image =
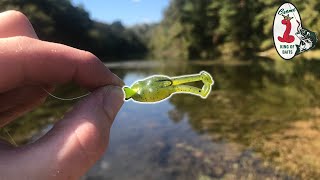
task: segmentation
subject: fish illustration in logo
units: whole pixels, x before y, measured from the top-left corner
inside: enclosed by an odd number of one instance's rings
[[[316,33],[302,27],[300,22],[298,20],[297,22],[299,25],[297,29],[297,31],[295,35],[300,39],[300,44],[295,46],[297,47],[297,50],[295,54],[296,55],[297,55],[301,53],[309,50],[315,47],[318,40]]]

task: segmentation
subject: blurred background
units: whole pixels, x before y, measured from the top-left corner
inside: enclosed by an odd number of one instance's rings
[[[210,72],[215,80],[212,92],[206,100],[191,95],[175,95],[168,100],[157,104],[148,105],[126,102],[117,117],[111,132],[110,145],[108,151],[82,179],[87,180],[110,179],[176,179],[180,180],[241,179],[317,179],[320,175],[320,91],[320,55],[319,44],[311,51],[300,55],[289,61],[281,60],[273,45],[272,27],[275,12],[284,1],[274,0],[227,0],[223,1],[213,0],[113,0],[108,1],[98,0],[0,0],[0,12],[15,9],[27,15],[34,27],[40,39],[61,43],[93,52],[116,74],[128,85],[139,79],[155,74],[165,74],[171,76],[199,73],[202,69]],[[21,145],[35,141],[48,131],[53,125],[76,102],[65,102],[49,98],[45,104],[5,127],[0,129],[0,137]],[[319,34],[320,28],[320,2],[317,0],[291,1],[298,8],[304,27]],[[83,94],[86,91],[73,84],[66,84],[57,89],[55,95],[62,97],[71,97]]]

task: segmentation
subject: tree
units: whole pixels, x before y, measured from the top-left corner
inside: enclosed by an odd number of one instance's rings
[[[238,1],[228,0],[223,1],[213,0],[205,0],[201,1],[191,0],[172,0],[164,15],[164,19],[156,26],[151,39],[150,46],[154,56],[162,58],[205,59],[209,59],[217,57],[217,55],[226,56],[234,56],[245,59],[250,56],[254,56],[259,52],[267,50],[273,47],[272,29],[274,16],[278,7],[286,1],[270,0],[242,0]],[[316,0],[308,0],[303,3],[297,0],[291,1],[296,5],[302,17],[303,25],[311,30],[315,31],[320,28],[320,21],[317,17],[320,9],[320,3]]]
[[[136,34],[122,25],[121,22],[115,22],[110,25],[96,22],[91,20],[88,13],[80,6],[73,6],[69,0],[4,0],[0,2],[0,11],[12,9],[18,10],[24,13],[29,18],[35,29],[40,39],[61,43],[85,50],[91,51],[101,58],[110,60],[115,59],[142,58],[146,53],[147,49],[145,44],[143,44]]]

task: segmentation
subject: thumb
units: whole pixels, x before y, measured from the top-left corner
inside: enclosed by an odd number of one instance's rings
[[[67,113],[63,119],[55,125],[51,131],[37,142],[24,148],[26,158],[32,158],[32,161],[24,161],[20,163],[28,162],[28,167],[37,167],[28,171],[34,174],[44,173],[43,175],[35,178],[36,179],[76,179],[83,175],[103,154],[107,147],[109,140],[110,129],[116,115],[123,103],[123,93],[121,87],[111,86],[106,86],[95,91],[76,105],[71,111]]]

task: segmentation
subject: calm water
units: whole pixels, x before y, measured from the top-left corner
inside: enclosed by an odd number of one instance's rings
[[[165,74],[170,76],[195,73],[205,70],[211,73],[215,81],[212,92],[206,100],[191,95],[175,95],[170,99],[158,104],[146,105],[130,102],[126,102],[117,117],[112,129],[109,149],[102,158],[83,178],[88,180],[105,179],[128,179],[132,180],[151,179],[197,179],[201,180],[214,179],[312,179],[320,176],[320,91],[320,62],[302,61],[302,60],[274,62],[259,60],[253,63],[224,65],[218,64],[205,65],[193,64],[181,64],[168,66],[162,65],[157,66],[137,64],[122,66],[112,65],[112,70],[123,79],[128,86],[135,81],[153,74]],[[18,143],[23,144],[33,141],[51,128],[53,122],[60,117],[73,104],[50,99],[43,106],[8,127],[10,133]],[[69,86],[59,90],[56,94],[65,97],[83,93],[77,91],[77,87]]]

